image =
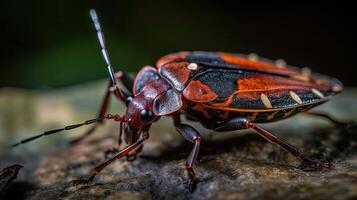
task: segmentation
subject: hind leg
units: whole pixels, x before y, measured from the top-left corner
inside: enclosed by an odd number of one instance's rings
[[[335,119],[329,115],[325,113],[316,112],[310,111],[306,112],[303,113],[312,116],[314,116],[326,119],[331,122],[337,127],[343,129],[349,130],[350,129],[357,129],[357,125],[356,123],[352,121],[348,122],[342,122],[338,120]]]
[[[316,161],[315,161],[304,154],[303,153],[300,149],[290,144],[279,138],[272,133],[265,129],[255,124],[250,122],[248,119],[244,118],[235,118],[221,124],[218,124],[214,125],[217,126],[212,130],[219,132],[227,131],[231,131],[243,129],[249,129],[249,128],[253,129],[258,132],[259,135],[270,142],[275,144],[279,146],[286,151],[290,153],[296,157],[301,159],[307,164],[313,168],[316,169],[327,168],[331,167],[329,163],[324,163]]]
[[[331,122],[338,128],[344,130],[342,131],[347,131],[347,133],[356,133],[357,131],[357,124],[353,121],[345,122],[337,120],[329,115],[325,113],[316,112],[310,111],[303,113],[312,116],[314,116],[326,119]]]

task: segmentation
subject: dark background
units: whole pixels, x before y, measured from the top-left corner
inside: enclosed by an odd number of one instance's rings
[[[71,85],[107,77],[105,65],[101,57],[98,42],[88,13],[90,8],[96,8],[102,23],[114,69],[135,72],[144,65],[153,65],[159,57],[172,52],[186,50],[224,51],[246,53],[253,52],[272,59],[283,58],[290,64],[310,67],[315,71],[335,76],[348,86],[357,86],[357,78],[355,78],[354,38],[356,22],[353,15],[353,6],[334,2],[306,3],[290,3],[278,2],[264,3],[235,1],[235,3],[223,1],[167,1],[163,0],[148,1],[90,1],[86,0],[74,1],[70,0],[54,1],[36,0],[38,1],[1,1],[1,16],[0,87],[10,86],[41,89]]]

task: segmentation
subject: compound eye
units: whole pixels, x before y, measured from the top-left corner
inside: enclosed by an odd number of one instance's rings
[[[151,121],[153,118],[153,114],[151,110],[145,109],[141,111],[140,114],[140,118],[144,121]]]

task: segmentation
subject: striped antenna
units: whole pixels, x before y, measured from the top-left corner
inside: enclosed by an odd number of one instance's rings
[[[104,117],[100,117],[95,119],[88,120],[84,122],[83,123],[70,125],[63,128],[56,129],[43,132],[43,133],[24,139],[19,142],[12,145],[9,147],[15,147],[21,144],[23,144],[29,142],[33,140],[35,140],[41,137],[51,135],[56,133],[73,129],[80,127],[84,125],[88,125],[94,123],[95,123],[102,120],[107,118],[105,115]]]
[[[117,85],[116,80],[114,75],[114,71],[111,64],[109,55],[106,47],[104,34],[100,25],[96,11],[93,9],[90,10],[90,15],[94,25],[97,32],[97,36],[102,50],[101,51],[104,59],[107,65],[108,72],[114,87],[115,87],[115,93],[121,100],[125,102],[127,97],[126,96],[119,88]]]
[[[9,147],[15,147],[22,144],[32,141],[44,136],[47,136],[61,132],[67,131],[70,130],[81,127],[82,126],[88,125],[99,122],[106,119],[107,120],[121,121],[123,120],[122,117],[116,114],[106,114],[106,115],[93,119],[87,120],[81,123],[77,124],[69,125],[62,128],[46,131],[40,134],[24,139],[19,142],[12,145]]]

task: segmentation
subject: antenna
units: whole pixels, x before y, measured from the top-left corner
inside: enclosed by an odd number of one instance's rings
[[[116,80],[114,75],[114,71],[110,61],[110,58],[106,47],[104,34],[101,27],[96,11],[93,9],[90,10],[90,15],[94,25],[97,32],[97,36],[102,50],[101,51],[104,59],[107,65],[108,72],[114,87],[115,87],[115,93],[121,100],[125,102],[127,98],[127,95],[126,95],[121,91],[117,85]]]
[[[88,120],[82,123],[78,124],[70,125],[63,128],[46,131],[41,134],[36,135],[22,140],[19,142],[10,146],[11,147],[15,147],[21,144],[26,143],[39,138],[43,136],[51,135],[55,133],[60,132],[77,128],[84,125],[88,125],[104,119],[105,117],[99,117],[101,118],[91,119],[93,120]]]
[[[73,129],[86,125],[87,125],[98,122],[105,119],[109,120],[112,119],[115,121],[122,121],[122,118],[118,115],[107,114],[104,116],[93,119],[87,120],[82,123],[70,125],[63,128],[56,129],[43,132],[42,134],[35,135],[31,137],[24,139],[19,142],[12,145],[9,147],[15,147],[21,144],[23,144],[39,138],[45,136],[51,135],[56,133]]]

